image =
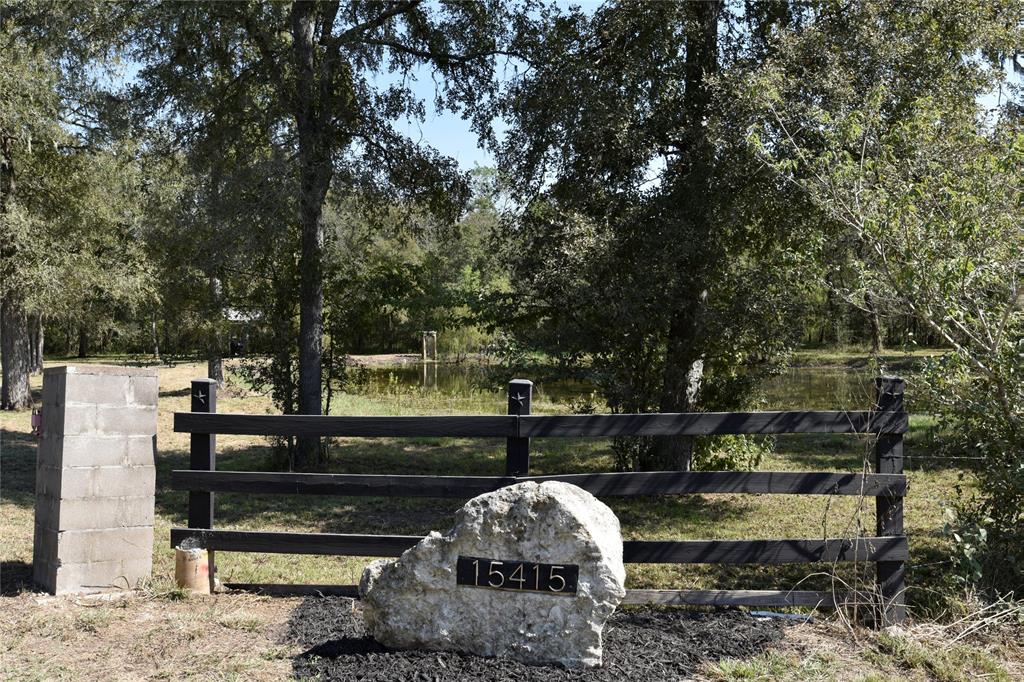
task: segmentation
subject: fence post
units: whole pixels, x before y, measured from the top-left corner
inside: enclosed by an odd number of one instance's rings
[[[906,617],[905,592],[905,561],[883,561],[876,563],[876,574],[877,586],[881,596],[881,625],[886,626],[902,623]],[[904,474],[903,451],[903,434],[879,434],[875,448],[875,473]],[[879,537],[904,535],[903,496],[878,496],[876,500],[876,530]],[[875,379],[876,397],[875,411],[903,412],[904,408],[904,381],[897,377],[879,377]]]
[[[530,439],[521,437],[509,437],[507,441],[506,462],[506,476],[523,476],[529,474],[529,457]],[[532,381],[520,379],[513,379],[508,386],[508,415],[527,415],[531,414],[532,388]]]
[[[215,471],[216,450],[215,434],[191,433],[190,438],[190,469]],[[214,525],[214,494],[210,492],[189,492],[188,528],[212,529]],[[191,380],[191,412],[216,413],[216,398],[217,380],[206,378]],[[209,576],[211,593],[215,586],[215,566],[214,553],[211,549],[208,553]]]

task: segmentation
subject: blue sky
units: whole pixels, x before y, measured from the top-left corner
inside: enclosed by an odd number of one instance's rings
[[[476,134],[471,131],[469,122],[450,112],[437,113],[433,108],[434,84],[428,68],[421,68],[416,72],[417,80],[412,84],[413,93],[427,104],[427,116],[423,122],[415,121],[395,124],[396,129],[415,140],[420,140],[436,149],[441,153],[456,160],[463,170],[471,170],[475,165],[486,166],[497,165],[493,155],[479,146]],[[587,14],[592,14],[600,5],[602,0],[559,0],[558,4],[564,7],[576,6]],[[504,121],[496,120],[494,125],[499,137],[505,128]],[[383,83],[388,82],[385,75],[379,82]]]
[[[489,152],[481,148],[476,134],[470,130],[470,122],[450,112],[437,112],[434,108],[435,86],[428,69],[420,69],[417,73],[418,78],[410,84],[414,94],[425,103],[427,112],[425,121],[395,121],[394,128],[415,141],[420,141],[433,147],[443,154],[456,160],[463,170],[469,170],[477,166],[495,166],[495,160]],[[501,121],[495,121],[499,133],[504,127]],[[388,82],[386,75],[378,80],[382,85]]]

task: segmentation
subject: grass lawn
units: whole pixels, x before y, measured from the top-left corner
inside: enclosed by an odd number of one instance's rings
[[[156,515],[153,582],[145,589],[115,601],[50,597],[30,592],[35,452],[27,412],[0,414],[3,437],[0,466],[0,555],[4,597],[0,595],[0,675],[13,679],[88,678],[107,670],[128,679],[169,677],[276,679],[288,675],[295,647],[282,640],[281,629],[296,601],[232,594],[184,598],[173,586],[173,552],[169,544],[169,528],[186,525],[186,493],[168,490],[171,469],[188,467],[188,435],[172,432],[172,413],[189,409],[189,379],[205,374],[205,366],[181,364],[160,369]],[[943,626],[964,615],[965,605],[950,576],[941,532],[943,505],[958,484],[969,488],[974,481],[961,462],[929,458],[933,423],[925,416],[913,416],[907,442],[909,492],[904,505],[911,548],[908,598],[914,624],[897,632],[879,633],[852,626],[836,615],[818,614],[816,623],[789,628],[786,643],[751,660],[710,663],[703,674],[710,679],[959,679],[984,675],[992,679],[1024,679],[1024,652],[1014,632],[991,631],[950,643],[961,626]],[[870,500],[810,496],[698,495],[607,501],[620,518],[627,539],[731,539],[874,535],[874,506]],[[412,534],[448,529],[458,500],[222,495],[217,497],[216,526],[236,529]],[[497,439],[371,439],[338,439],[330,445],[330,471],[354,473],[419,473],[491,475],[503,473],[505,442]],[[770,589],[827,589],[844,584],[871,587],[872,565],[718,566],[629,565],[627,587]],[[218,574],[223,582],[355,583],[369,558],[218,553]],[[398,388],[336,398],[332,413],[374,415],[504,413],[505,393],[481,390],[455,395]],[[850,435],[781,436],[761,470],[861,471],[873,455],[870,439]],[[534,439],[531,471],[537,475],[613,470],[609,442],[602,439]],[[218,470],[263,470],[273,467],[273,451],[262,437],[218,436]],[[217,400],[220,412],[272,413],[270,401],[230,379]],[[558,413],[566,407],[541,399],[534,402],[534,413]]]
[[[850,346],[850,347],[797,349],[793,354],[792,365],[803,367],[826,367],[852,369],[880,367],[892,372],[911,370],[925,359],[946,354],[950,350],[942,348],[916,347],[908,348],[885,348],[874,359],[868,346]]]

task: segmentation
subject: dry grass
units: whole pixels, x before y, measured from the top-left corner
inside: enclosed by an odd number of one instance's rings
[[[83,680],[216,679],[278,680],[290,676],[293,648],[282,643],[283,625],[299,600],[266,598],[249,595],[218,595],[173,601],[139,591],[111,600],[49,596],[27,593],[5,598],[0,616],[0,676],[9,680],[79,679]]]
[[[815,624],[801,624],[787,629],[784,644],[756,657],[744,660],[727,660],[705,666],[700,678],[721,681],[748,680],[768,680],[839,682],[898,680],[958,682],[980,679],[1007,682],[1024,679],[1024,648],[1019,627],[995,627],[981,635],[953,641],[947,628],[928,623],[879,631],[848,627],[834,618]],[[964,622],[978,623],[984,619],[984,615],[977,614]]]
[[[290,674],[295,647],[282,641],[283,627],[297,600],[267,599],[235,594],[183,599],[173,586],[173,554],[168,542],[170,527],[185,524],[186,495],[168,488],[170,470],[186,466],[189,436],[172,432],[172,412],[188,409],[188,380],[205,372],[198,364],[161,368],[153,583],[117,601],[47,597],[27,591],[31,564],[35,451],[27,412],[0,414],[0,559],[0,677],[7,679],[279,679]],[[816,624],[792,627],[784,645],[749,661],[723,662],[701,673],[711,679],[863,680],[901,678],[955,680],[960,673],[986,679],[1023,679],[1024,654],[1005,628],[975,632],[950,645],[960,632],[926,623],[898,633],[873,633],[829,618]],[[609,501],[631,539],[849,536],[874,525],[873,509],[852,498],[720,495]],[[458,501],[219,495],[217,525],[239,528],[303,531],[417,533],[447,528]],[[940,529],[942,506],[963,474],[970,485],[970,472],[941,463],[911,460],[905,518],[912,549],[910,606],[918,621],[952,622],[970,611],[950,586]],[[504,441],[455,439],[342,439],[332,445],[330,469],[349,472],[489,474],[503,470]],[[803,567],[652,566],[630,567],[629,587],[703,587],[828,589],[836,578],[864,586],[870,575],[867,567],[843,567],[836,573],[810,576]],[[368,559],[223,553],[217,556],[219,575],[224,582],[354,583]],[[506,400],[500,391],[448,395],[410,390],[340,397],[336,413],[361,414],[498,413]],[[869,441],[841,436],[782,437],[762,469],[858,471],[870,450]],[[609,470],[612,461],[607,442],[599,440],[536,439],[533,462],[537,474]],[[218,438],[218,469],[264,469],[271,465],[272,452],[263,438],[234,436]],[[231,381],[218,400],[221,412],[273,412],[270,401]],[[927,419],[914,418],[907,451],[927,437]],[[537,412],[563,412],[566,407],[541,400],[534,407]]]

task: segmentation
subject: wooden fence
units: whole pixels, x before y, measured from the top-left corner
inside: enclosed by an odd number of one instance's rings
[[[214,496],[215,492],[319,495],[440,497],[465,499],[519,482],[556,480],[572,483],[598,496],[632,496],[731,493],[868,496],[876,498],[876,536],[820,539],[624,541],[625,563],[680,563],[777,564],[829,562],[876,562],[878,622],[887,625],[905,620],[904,574],[909,548],[903,529],[903,497],[907,486],[903,470],[903,436],[909,425],[903,406],[904,381],[895,377],[876,378],[876,404],[871,411],[817,411],[531,416],[532,382],[516,379],[509,384],[508,416],[359,417],[216,414],[216,384],[210,380],[192,381],[192,412],[174,414],[174,430],[191,434],[191,469],[172,472],[172,489],[189,491],[188,528],[171,529],[171,547],[187,542],[210,550],[212,575],[214,550],[379,557],[396,557],[422,538],[413,536],[238,531],[214,529]],[[875,434],[875,473],[684,471],[570,474],[530,477],[530,437],[690,436],[787,433]],[[505,476],[368,475],[215,471],[215,434],[371,437],[500,437],[508,439]],[[834,606],[838,596],[830,592],[770,590],[629,590],[624,603],[789,606]],[[236,586],[268,592],[316,592],[355,595],[355,586]]]

